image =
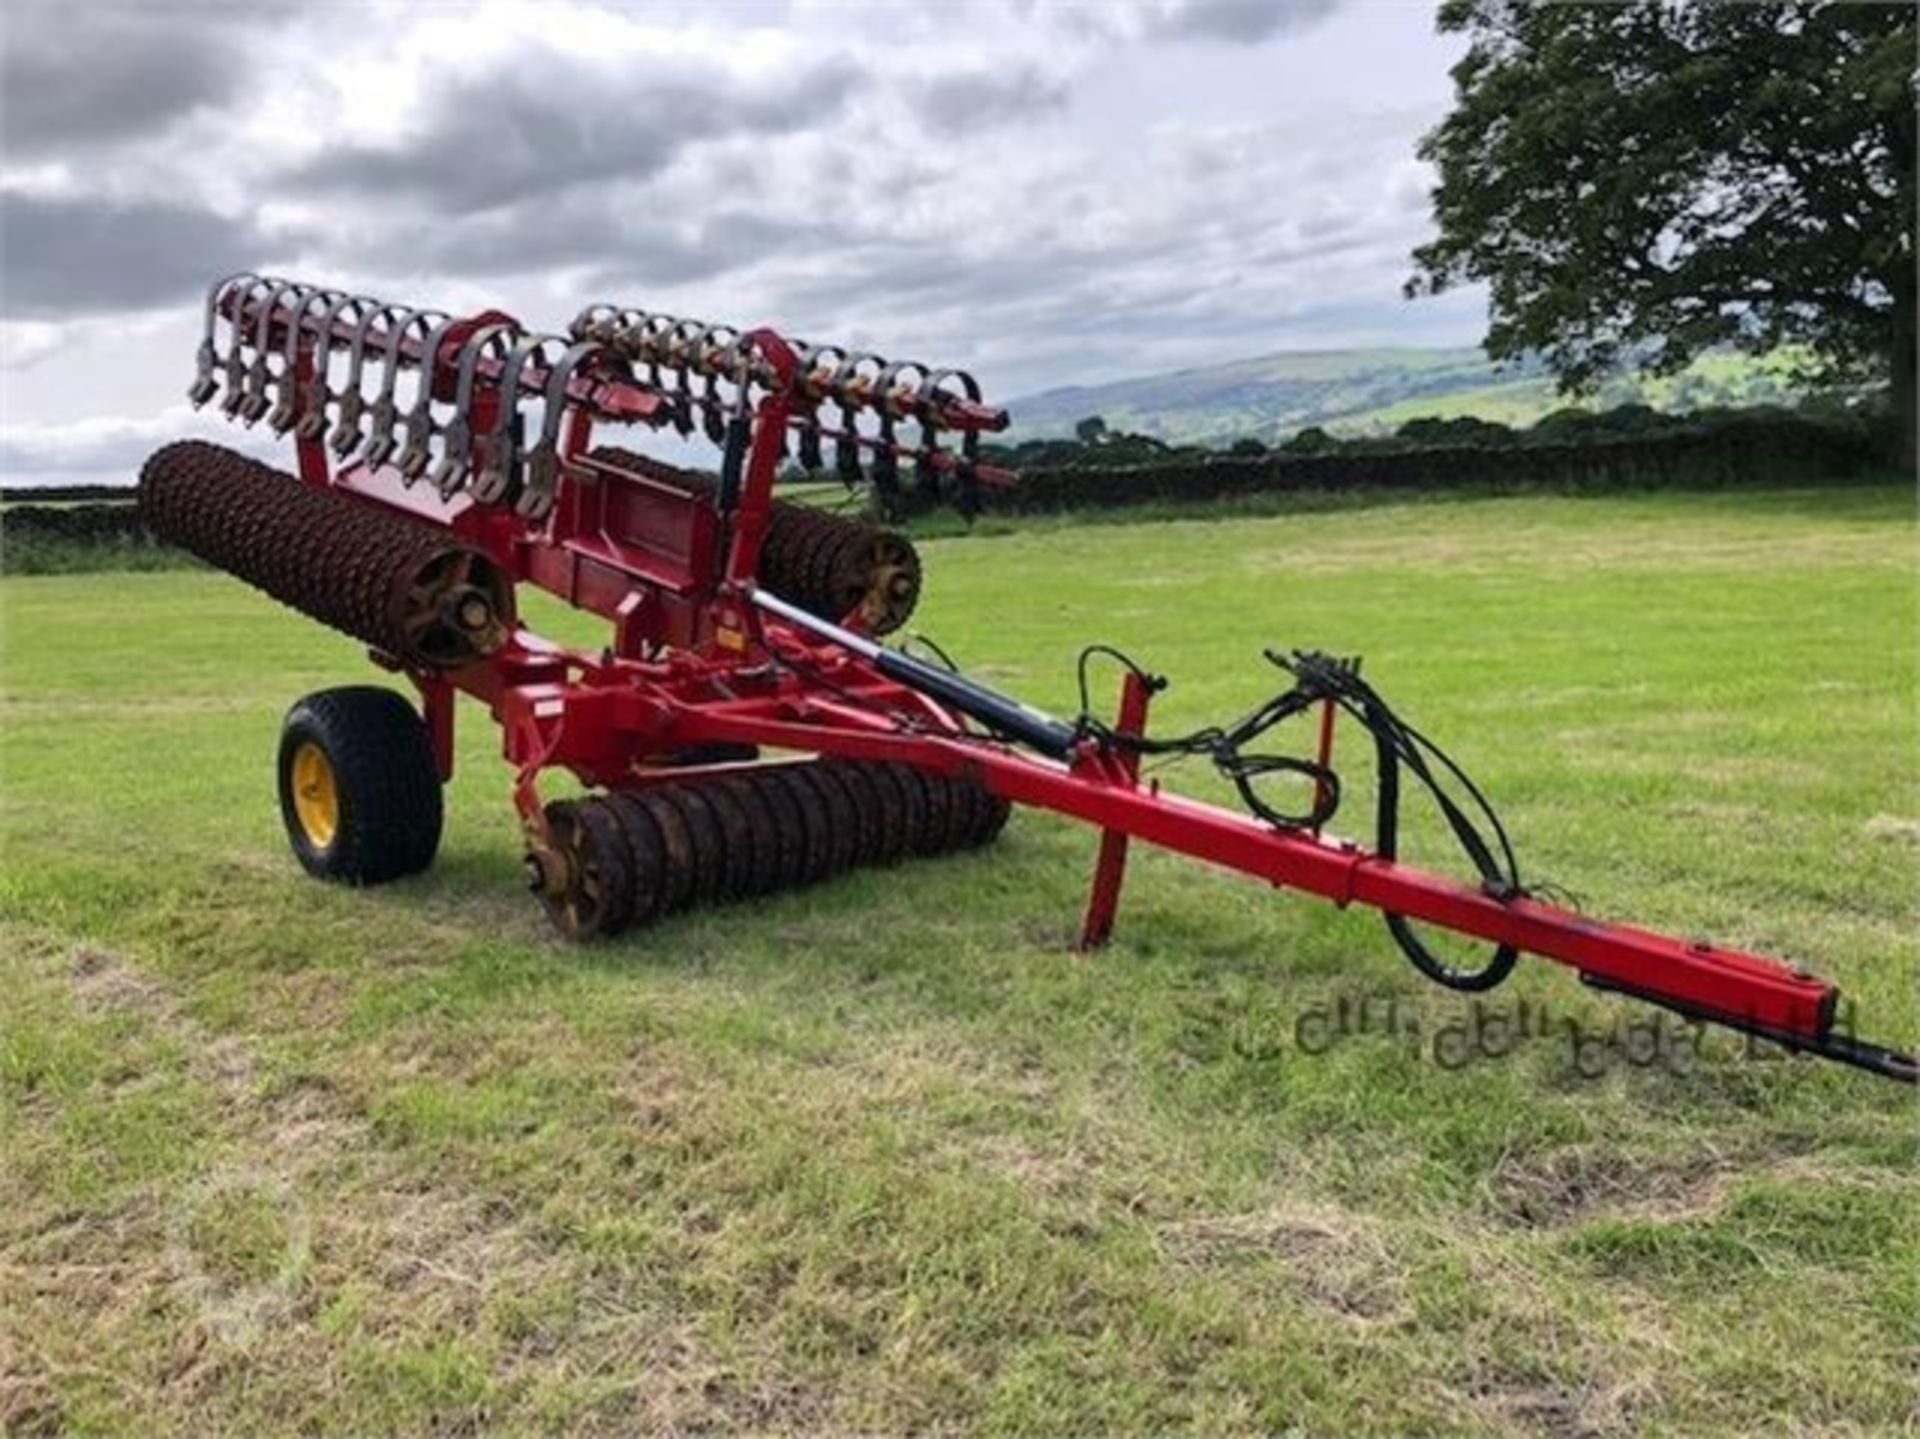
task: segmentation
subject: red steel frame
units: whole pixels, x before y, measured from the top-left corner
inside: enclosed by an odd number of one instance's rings
[[[450,674],[414,673],[443,777],[453,772],[453,696],[460,691],[487,705],[503,730],[505,758],[517,769],[513,797],[534,844],[546,838],[537,780],[545,769],[564,766],[592,786],[631,787],[690,773],[647,763],[688,747],[722,742],[912,765],[973,778],[1010,801],[1080,818],[1103,832],[1081,944],[1100,946],[1111,932],[1130,840],[1140,840],[1345,906],[1360,904],[1567,964],[1589,982],[1854,1063],[1854,1047],[1899,1063],[1870,1066],[1911,1079],[1913,1060],[1834,1034],[1837,988],[1802,968],[1761,956],[1604,921],[1530,898],[1499,898],[1469,884],[1379,857],[1351,841],[1290,829],[1138,784],[1136,759],[1089,738],[1058,762],[964,730],[944,707],[848,650],[765,615],[750,600],[783,439],[793,413],[794,355],[776,333],[760,330],[749,339],[779,379],[757,400],[738,506],[726,524],[707,500],[585,458],[595,418],[646,421],[667,401],[628,380],[578,380],[571,389],[558,503],[542,522],[402,483],[395,469],[348,465],[334,473],[321,440],[299,440],[300,472],[306,481],[433,520],[485,551],[512,576],[613,621],[613,644],[599,653],[556,645],[519,626],[499,653]],[[1127,675],[1116,728],[1137,734],[1144,725],[1149,691],[1141,676]],[[1333,741],[1330,706],[1319,735],[1323,757]],[[449,353],[434,358],[443,380]]]

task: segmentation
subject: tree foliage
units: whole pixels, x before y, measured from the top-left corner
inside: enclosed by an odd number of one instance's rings
[[[1436,293],[1466,281],[1487,281],[1492,301],[1486,348],[1498,360],[1539,352],[1567,390],[1582,390],[1624,367],[1671,374],[1706,347],[1729,344],[1756,351],[1791,342],[1804,344],[1834,378],[1887,375],[1910,453],[1914,380],[1915,7],[1801,0],[1753,5],[1726,0],[1637,0],[1628,4],[1535,4],[1528,0],[1444,0],[1439,28],[1469,37],[1469,51],[1455,68],[1456,107],[1420,146],[1440,174],[1433,198],[1440,237],[1417,250],[1409,294]]]

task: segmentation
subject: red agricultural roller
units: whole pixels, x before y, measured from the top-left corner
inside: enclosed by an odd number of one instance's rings
[[[1308,652],[1268,653],[1286,680],[1273,699],[1232,722],[1173,737],[1149,733],[1146,710],[1163,681],[1100,645],[1081,654],[1081,715],[1071,720],[1039,712],[954,669],[880,642],[910,614],[922,583],[918,556],[901,534],[773,498],[783,461],[872,486],[884,503],[909,484],[971,511],[982,486],[1012,481],[979,460],[979,438],[1007,424],[967,373],[609,305],[588,307],[565,335],[533,332],[499,311],[459,318],[248,273],[211,288],[191,399],[294,438],[297,475],[200,441],[168,445],[145,465],[142,503],[152,531],[368,645],[375,662],[411,681],[420,705],[378,686],[329,690],[300,700],[287,719],[278,762],[281,805],[295,855],[314,875],[354,883],[386,882],[429,865],[438,841],[458,693],[477,699],[501,727],[533,890],[569,938],[608,936],[681,910],[820,881],[846,869],[989,843],[1017,803],[1083,819],[1102,835],[1082,942],[1094,947],[1110,934],[1130,840],[1141,840],[1327,900],[1376,908],[1411,963],[1449,989],[1481,992],[1503,981],[1523,952],[1572,966],[1588,984],[1904,1081],[1916,1079],[1915,1058],[1842,1032],[1836,987],[1795,964],[1577,914],[1529,892],[1500,821],[1473,781],[1361,678],[1358,664]],[[1331,749],[1338,716],[1363,729],[1375,756],[1375,840],[1370,848],[1326,832],[1343,796]],[[1429,795],[1474,872],[1467,882],[1397,860],[1402,793],[1415,784]],[[703,430],[721,450],[717,475],[697,474],[594,441],[604,425]],[[539,637],[516,617],[515,586],[532,584],[612,623],[604,649],[569,648]],[[1195,802],[1139,780],[1143,757],[1203,756],[1232,784],[1246,812]],[[1087,665],[1102,655],[1122,669],[1118,716],[1107,724],[1087,712]],[[1464,967],[1434,952],[1422,926],[1486,942],[1485,959]],[[1299,717],[1318,734],[1311,757],[1264,750],[1270,731]],[[539,782],[562,767],[593,793],[544,804]]]

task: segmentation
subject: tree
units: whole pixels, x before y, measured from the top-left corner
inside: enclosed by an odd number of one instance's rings
[[[1295,455],[1311,455],[1331,452],[1339,447],[1339,441],[1319,426],[1308,426],[1299,431],[1279,447],[1283,453]]]
[[[1107,427],[1103,418],[1096,415],[1081,419],[1075,426],[1075,435],[1081,444],[1091,446],[1102,440],[1107,435]]]
[[[1726,0],[1636,0],[1629,4],[1535,4],[1528,0],[1443,0],[1438,28],[1470,37],[1469,51],[1454,69],[1456,107],[1419,147],[1440,173],[1433,200],[1440,237],[1415,251],[1411,296],[1484,279],[1491,289],[1487,352],[1498,361],[1540,352],[1566,392],[1582,392],[1624,368],[1671,374],[1705,348],[1729,344],[1754,352],[1797,341],[1815,355],[1822,377],[1838,381],[1879,374],[1889,381],[1906,463],[1913,462],[1915,393],[1915,7],[1802,0],[1757,5]]]

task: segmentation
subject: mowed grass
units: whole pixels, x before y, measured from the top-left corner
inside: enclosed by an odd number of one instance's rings
[[[278,720],[299,693],[373,675],[353,646],[218,574],[183,572],[6,580],[0,804],[0,1427],[25,1433],[833,1430],[1587,1433],[1883,1432],[1912,1425],[1920,1275],[1913,1091],[1718,1038],[1642,1066],[1622,1057],[1645,1011],[1536,960],[1483,1004],[1482,1038],[1503,1014],[1529,1031],[1509,1052],[1446,1064],[1474,1009],[1415,976],[1372,918],[1138,851],[1114,947],[1093,959],[1069,952],[1095,837],[1046,815],[1020,814],[990,852],[872,873],[579,950],[558,943],[525,893],[495,730],[467,709],[441,861],[422,879],[363,893],[307,881],[286,852],[271,783]],[[1065,528],[926,544],[930,589],[917,623],[982,676],[1068,711],[1077,645],[1110,641],[1176,678],[1155,716],[1168,729],[1229,717],[1279,687],[1262,645],[1364,653],[1371,679],[1481,780],[1506,814],[1530,876],[1568,885],[1590,910],[1791,956],[1842,982],[1869,1038],[1916,1042],[1915,526],[1910,492],[1860,489],[1760,496],[1482,500],[1223,522]],[[1328,1045],[1325,1020],[1343,998],[1375,1023]],[[1342,826],[1369,828],[1359,792]],[[1166,778],[1217,794],[1206,773]]]

